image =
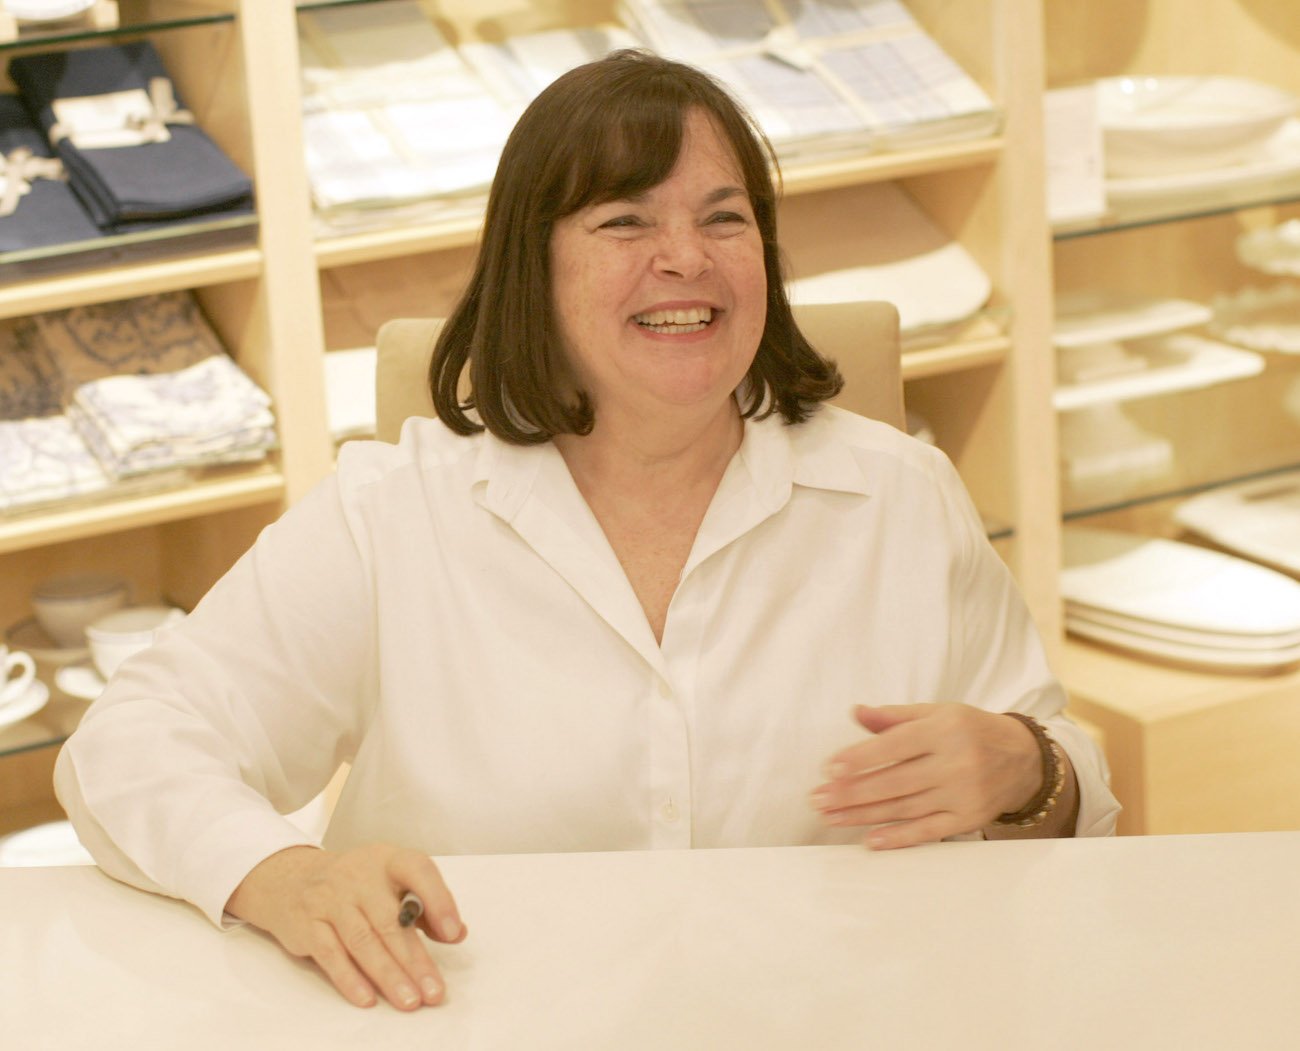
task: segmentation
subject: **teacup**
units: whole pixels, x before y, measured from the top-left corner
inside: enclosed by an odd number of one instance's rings
[[[154,642],[161,630],[185,618],[185,611],[164,605],[125,606],[99,618],[85,629],[94,665],[105,680],[110,678],[122,662],[135,653],[147,648]]]
[[[16,701],[25,696],[30,688],[35,676],[35,663],[31,655],[23,651],[10,650],[5,643],[0,642],[0,667],[3,671],[3,678],[0,682],[0,706]]]

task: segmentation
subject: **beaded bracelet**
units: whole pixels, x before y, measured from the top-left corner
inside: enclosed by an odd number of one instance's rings
[[[1065,762],[1059,746],[1035,718],[1017,712],[1004,713],[1025,725],[1034,735],[1040,749],[1043,775],[1042,787],[1024,807],[1015,812],[1001,814],[994,823],[1025,829],[1036,827],[1044,822],[1059,800],[1065,782]]]

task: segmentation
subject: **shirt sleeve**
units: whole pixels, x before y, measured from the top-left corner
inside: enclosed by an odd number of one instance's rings
[[[311,801],[354,750],[374,698],[374,601],[366,562],[333,476],[317,487],[269,528],[187,617],[145,651],[127,660],[62,749],[55,771],[55,789],[83,844],[106,873],[136,886],[191,901],[220,926],[228,896],[256,863],[283,848],[312,841],[284,816]]]
[[[1104,756],[1091,737],[1065,714],[1066,693],[1050,669],[1041,639],[1008,568],[989,543],[982,522],[952,465],[941,457],[940,482],[962,547],[954,561],[949,633],[955,658],[950,681],[955,698],[990,711],[1018,711],[1036,718],[1069,757],[1079,785],[1079,810],[1075,832],[1077,836],[1113,835],[1120,806],[1109,787],[1110,774]]]

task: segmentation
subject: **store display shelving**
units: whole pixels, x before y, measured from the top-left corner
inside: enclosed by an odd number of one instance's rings
[[[1117,792],[1126,806],[1121,831],[1158,833],[1260,830],[1300,827],[1300,772],[1293,760],[1300,743],[1300,671],[1284,669],[1274,674],[1225,674],[1160,664],[1071,639],[1062,650],[1061,669],[1075,710],[1103,729]],[[1235,185],[1229,180],[1207,192],[1154,197],[1054,231],[1053,265],[1057,290],[1067,293],[1102,287],[1155,296],[1176,296],[1208,303],[1216,295],[1275,281],[1240,264],[1233,249],[1241,233],[1300,215],[1300,178],[1292,176]],[[1109,75],[1222,74],[1255,78],[1300,94],[1300,24],[1289,0],[1206,0],[1190,22],[1178,0],[1151,0],[1140,7],[1109,0],[1084,5],[1048,0],[1045,9],[1048,87],[1061,87]],[[1287,407],[1288,392],[1300,385],[1300,358],[1268,352],[1263,374],[1208,389],[1147,399],[1125,407],[1135,423],[1172,444],[1175,459],[1168,472],[1134,489],[1062,499],[1066,521],[1196,542],[1179,528],[1172,514],[1179,502],[1197,493],[1300,464],[1300,420]]]

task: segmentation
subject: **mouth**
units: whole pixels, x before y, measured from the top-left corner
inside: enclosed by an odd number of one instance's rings
[[[694,307],[680,310],[656,310],[636,315],[632,319],[642,328],[658,334],[675,335],[684,335],[704,330],[713,322],[714,312],[711,307]]]

